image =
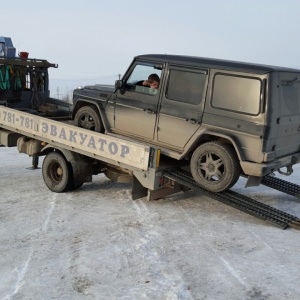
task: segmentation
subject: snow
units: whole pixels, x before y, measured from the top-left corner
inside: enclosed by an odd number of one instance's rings
[[[61,194],[54,194],[46,188],[42,178],[41,169],[31,170],[31,158],[23,154],[19,154],[16,149],[1,147],[0,152],[0,195],[0,299],[210,299],[281,299],[300,299],[299,274],[300,259],[299,250],[300,244],[299,231],[291,228],[284,230],[195,192],[179,193],[159,201],[131,200],[129,185],[112,182],[102,175],[95,176],[92,183],[85,184],[77,191]],[[244,180],[240,179],[233,189],[257,200],[300,217],[299,199],[262,186],[244,189]],[[283,179],[297,183],[300,169],[295,168],[295,174]]]

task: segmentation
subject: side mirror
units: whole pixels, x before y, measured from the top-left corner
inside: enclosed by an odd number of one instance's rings
[[[125,83],[121,80],[116,80],[115,83],[115,87],[116,91],[119,90],[120,90],[120,93],[123,94],[125,93],[124,84]]]
[[[115,89],[118,89],[116,90],[121,89],[122,89],[123,83],[123,81],[121,80],[116,80],[115,83]]]

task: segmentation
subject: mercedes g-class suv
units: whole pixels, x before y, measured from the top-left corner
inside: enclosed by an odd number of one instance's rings
[[[88,86],[74,91],[73,102],[73,117],[75,125],[97,131],[127,137],[160,147],[162,154],[177,160],[189,161],[190,170],[195,181],[208,190],[218,192],[228,189],[235,184],[241,174],[248,178],[246,186],[259,185],[264,176],[276,171],[289,176],[292,172],[292,166],[300,161],[300,70],[287,68],[205,58],[171,55],[142,55],[135,57],[122,79],[116,81],[115,86],[101,85]],[[155,89],[145,83],[151,74],[159,75],[159,87]]]

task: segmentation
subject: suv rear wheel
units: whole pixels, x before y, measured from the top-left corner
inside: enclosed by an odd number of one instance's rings
[[[207,142],[207,143],[200,145],[194,152],[191,159],[191,170],[194,180],[204,188],[210,191],[215,192],[220,192],[228,189],[234,185],[237,181],[239,177],[240,173],[240,169],[239,162],[238,158],[234,150],[230,145],[218,142]]]
[[[104,132],[104,128],[99,114],[97,110],[94,106],[88,105],[89,106],[84,106],[79,109],[76,114],[74,120],[74,124],[75,126],[87,129],[98,132]]]

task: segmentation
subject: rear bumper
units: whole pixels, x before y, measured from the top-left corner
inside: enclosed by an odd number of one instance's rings
[[[266,163],[254,163],[245,161],[241,161],[240,164],[244,174],[250,176],[264,176],[276,171],[281,168],[288,166],[291,166],[299,163],[300,161],[300,153],[296,153],[291,155],[276,159],[276,160]]]

